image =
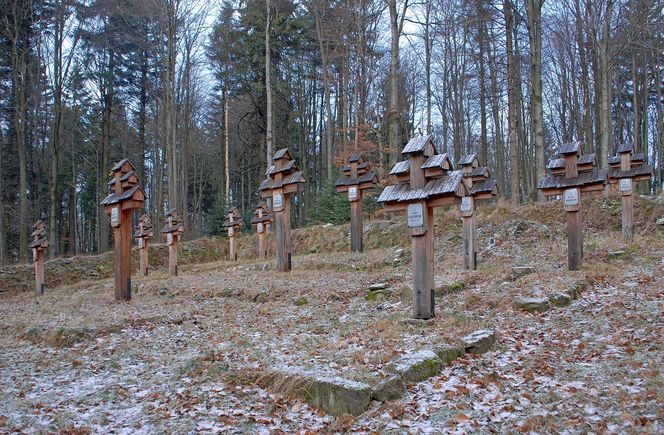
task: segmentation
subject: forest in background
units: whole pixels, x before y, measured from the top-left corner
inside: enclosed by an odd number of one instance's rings
[[[662,0],[225,0],[0,0],[0,264],[27,261],[30,226],[41,217],[48,225],[51,256],[108,251],[109,221],[99,204],[108,191],[108,171],[114,162],[128,156],[136,167],[147,196],[146,209],[158,229],[167,208],[179,209],[189,238],[219,231],[217,225],[227,206],[237,205],[245,215],[253,210],[270,155],[288,146],[307,179],[305,192],[294,201],[294,225],[304,225],[319,212],[316,207],[331,191],[341,159],[355,150],[362,152],[384,178],[411,136],[433,132],[437,145],[455,161],[463,154],[474,151],[492,169],[501,194],[515,203],[537,199],[537,180],[560,143],[583,140],[585,153],[596,152],[599,166],[605,167],[617,144],[631,141],[655,168],[655,177],[644,188],[656,193],[662,190],[663,165],[664,17]]]

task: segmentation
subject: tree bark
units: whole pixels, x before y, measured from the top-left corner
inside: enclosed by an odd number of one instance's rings
[[[513,36],[514,24],[514,18],[511,3],[507,0],[503,0],[503,8],[506,30],[506,42],[508,69],[508,112],[509,134],[511,185],[511,202],[512,206],[518,206],[520,196],[519,189],[519,173],[517,136],[518,118],[516,100],[517,96],[516,81],[516,60],[514,57]]]
[[[536,177],[537,181],[545,175],[546,168],[544,150],[544,134],[543,123],[542,90],[541,55],[542,39],[541,6],[545,0],[527,0],[528,29],[529,33],[530,51],[531,75],[532,91],[531,95],[533,132],[535,141]],[[541,190],[537,189],[537,197],[539,201],[543,201],[544,197]]]

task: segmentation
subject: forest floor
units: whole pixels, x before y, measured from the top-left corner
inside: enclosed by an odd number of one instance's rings
[[[601,198],[590,202],[585,215],[584,271],[566,272],[565,216],[559,203],[525,206],[513,211],[503,205],[482,207],[478,219],[478,271],[464,271],[461,253],[461,222],[455,211],[437,213],[435,247],[436,319],[425,323],[410,322],[410,243],[405,235],[403,216],[380,214],[365,223],[367,252],[358,255],[347,252],[348,226],[307,228],[294,233],[296,254],[290,274],[274,272],[274,260],[206,263],[182,266],[179,277],[170,277],[161,268],[146,278],[133,277],[133,301],[115,303],[111,278],[63,284],[38,297],[27,291],[0,300],[0,432],[246,432],[342,431],[389,432],[640,432],[664,432],[664,226],[654,224],[664,213],[662,203],[637,200],[635,241],[628,245],[621,240],[619,201],[615,198]],[[389,376],[389,363],[400,356],[444,344],[457,344],[462,336],[479,329],[494,329],[499,339],[489,353],[460,357],[430,380],[409,385],[405,397],[388,403],[373,402],[360,417],[332,417],[295,399],[263,389],[255,379],[274,370],[337,376],[374,385]],[[591,284],[571,305],[538,314],[524,313],[513,306],[520,297],[546,296],[569,288],[580,282]],[[386,282],[389,287],[377,300],[367,300],[369,285]],[[513,266],[533,265],[536,272],[522,277],[510,276]],[[241,249],[255,240],[244,234]]]

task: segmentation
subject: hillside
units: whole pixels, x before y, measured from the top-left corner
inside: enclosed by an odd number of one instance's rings
[[[202,240],[183,244],[186,261],[175,278],[165,275],[163,247],[156,245],[150,256],[160,263],[147,278],[134,277],[134,299],[126,304],[113,301],[109,256],[83,257],[46,263],[47,293],[41,298],[26,290],[3,297],[0,307],[0,386],[7,396],[0,406],[0,428],[7,430],[179,432],[196,431],[431,431],[559,431],[660,432],[664,429],[664,379],[661,371],[663,350],[664,226],[655,223],[664,213],[664,204],[652,200],[638,199],[635,210],[636,238],[630,246],[621,242],[619,198],[599,198],[589,203],[584,216],[585,255],[583,272],[566,272],[565,216],[559,203],[525,205],[513,211],[505,204],[481,207],[478,217],[478,271],[462,270],[460,218],[455,210],[437,213],[435,247],[436,318],[428,322],[410,320],[410,251],[402,216],[380,213],[365,222],[365,253],[348,253],[348,226],[323,225],[295,230],[293,270],[289,275],[274,272],[274,260],[253,261],[254,236],[241,234],[238,263],[224,261],[224,239]],[[396,368],[432,349],[434,370],[418,379],[410,378],[392,399],[383,396]],[[332,386],[372,398],[356,416],[342,416],[333,405],[320,402]],[[9,293],[32,287],[28,267],[4,268],[2,286],[19,277]],[[479,352],[463,346],[462,338],[477,330],[494,331],[495,343]],[[550,298],[544,313],[529,313],[517,306],[525,298]]]

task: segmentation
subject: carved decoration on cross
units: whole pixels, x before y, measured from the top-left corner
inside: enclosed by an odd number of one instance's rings
[[[354,252],[362,252],[363,248],[363,226],[362,205],[363,191],[374,188],[378,183],[378,177],[361,155],[353,152],[346,160],[347,164],[341,167],[342,176],[336,181],[336,191],[342,193],[346,193],[351,206],[351,250]]]
[[[622,209],[622,232],[624,237],[630,242],[633,238],[634,233],[633,218],[633,199],[634,183],[644,180],[650,179],[653,173],[652,166],[645,164],[645,157],[643,153],[636,153],[631,143],[617,145],[616,155],[608,159],[609,168],[608,175],[608,179],[609,183],[617,187],[621,195]]]
[[[464,183],[462,171],[453,171],[452,164],[447,154],[438,154],[431,135],[412,138],[403,149],[402,154],[407,156],[407,160],[396,163],[389,174],[396,178],[396,183],[386,187],[378,199],[387,211],[407,211],[407,225],[412,241],[413,289],[413,317],[419,319],[428,319],[435,316],[434,301],[433,257],[433,211],[435,207],[459,204],[462,197],[467,196],[468,192]]]
[[[237,251],[237,238],[239,230],[244,226],[244,221],[237,207],[231,207],[226,214],[226,218],[222,225],[222,227],[226,228],[229,239],[229,259],[232,261],[237,261],[238,254]]]
[[[129,159],[123,159],[114,165],[111,171],[112,178],[109,182],[109,194],[101,203],[106,214],[110,216],[110,224],[114,231],[115,249],[114,253],[115,273],[115,300],[131,300],[131,279],[130,260],[132,217],[132,210],[143,208],[145,203],[145,194],[143,190],[138,184],[137,174]]]
[[[291,271],[291,237],[290,233],[291,199],[293,195],[304,190],[305,180],[295,161],[291,157],[287,147],[276,152],[273,158],[273,163],[266,173],[267,178],[260,185],[259,190],[261,198],[271,198],[277,236],[277,270],[284,272]]]
[[[581,205],[582,195],[599,194],[604,190],[607,179],[607,169],[597,169],[595,154],[583,154],[581,141],[561,145],[559,152],[559,156],[550,160],[547,166],[548,174],[541,178],[538,183],[538,187],[545,196],[553,196],[562,195],[565,209],[567,213],[568,245],[568,270],[580,270],[582,266],[583,254],[583,237]]]

